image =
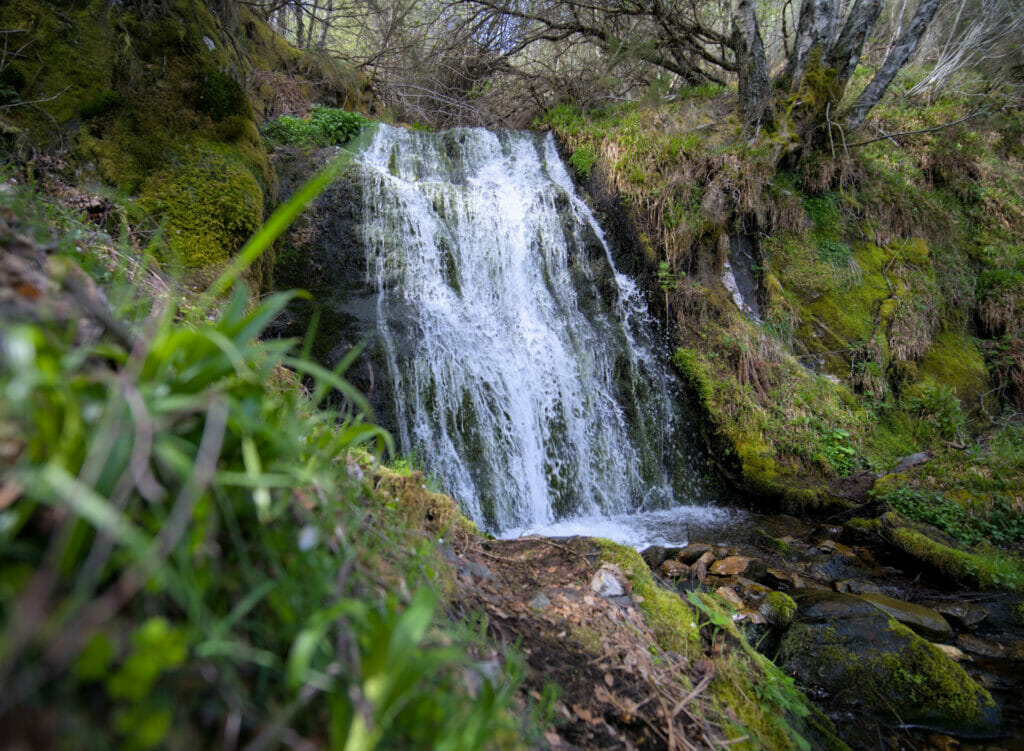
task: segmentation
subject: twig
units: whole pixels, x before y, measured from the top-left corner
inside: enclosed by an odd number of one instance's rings
[[[848,144],[848,148],[866,145],[879,141],[904,136],[914,135],[927,133],[949,128],[975,118],[983,114],[987,114],[991,111],[983,107],[967,116],[952,122],[919,130],[898,132],[852,144]]]

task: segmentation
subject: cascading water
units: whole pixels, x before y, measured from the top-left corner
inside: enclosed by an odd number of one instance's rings
[[[360,158],[363,228],[369,282],[376,287],[378,353],[385,360],[397,436],[403,451],[416,453],[476,522],[495,532],[542,527],[569,517],[612,515],[704,501],[700,464],[676,438],[690,434],[653,339],[651,322],[635,283],[615,270],[610,249],[587,204],[578,196],[550,135],[465,128],[434,134],[381,126]]]

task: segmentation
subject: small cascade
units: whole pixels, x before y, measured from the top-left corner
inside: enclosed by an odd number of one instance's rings
[[[578,195],[550,135],[465,128],[431,134],[381,125],[359,160],[362,201],[362,237],[367,255],[368,282],[376,289],[376,356],[385,363],[396,437],[403,452],[414,452],[475,521],[493,532],[541,527],[576,517],[605,517],[705,502],[702,459],[690,450],[692,430],[683,411],[637,284],[616,270],[607,241],[585,202]]]

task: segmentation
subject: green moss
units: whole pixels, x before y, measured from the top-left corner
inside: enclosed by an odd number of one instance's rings
[[[706,410],[711,410],[714,392],[714,386],[708,370],[704,365],[698,352],[689,348],[680,348],[674,353],[673,361],[688,384],[696,393],[701,404]]]
[[[600,560],[616,564],[631,579],[634,594],[648,626],[654,634],[658,644],[663,649],[688,656],[699,648],[700,638],[693,613],[676,594],[659,586],[654,580],[649,569],[635,549],[606,540],[599,539]]]
[[[799,672],[815,676],[827,690],[842,692],[845,702],[866,707],[889,721],[966,733],[990,730],[998,711],[991,695],[935,646],[895,620],[889,618],[887,627],[891,635],[879,635],[881,647],[860,648],[859,639],[852,640],[834,628],[814,624],[796,623],[787,633],[782,647],[785,660],[793,662]]]
[[[964,585],[986,589],[1008,588],[1024,592],[1024,568],[1019,560],[1007,554],[992,551],[987,553],[976,553],[959,550],[939,542],[919,531],[905,527],[895,527],[887,530],[888,538],[907,553],[920,561],[946,579]]]
[[[771,626],[784,629],[791,623],[797,612],[797,605],[791,597],[783,592],[772,591],[765,597],[760,606],[760,612]]]
[[[976,684],[961,667],[944,655],[937,647],[913,633],[910,629],[894,620],[889,620],[889,629],[896,634],[907,639],[907,645],[897,653],[880,656],[857,677],[875,686],[883,697],[895,696],[904,697],[909,709],[919,707],[931,715],[937,712],[950,718],[957,726],[969,728],[978,724],[986,713],[995,709],[995,702],[987,691]],[[905,712],[901,720],[912,723],[916,720],[914,714]]]
[[[1017,625],[1024,626],[1024,601],[1020,601],[1013,605],[1010,610],[1014,620]]]
[[[198,269],[222,264],[230,258],[263,222],[263,196],[259,183],[243,161],[222,146],[207,142],[201,142],[180,156],[177,163],[154,174],[145,183],[140,201],[146,210],[164,219],[166,239],[175,260],[187,269]]]
[[[988,370],[981,352],[975,340],[961,332],[945,331],[936,335],[918,366],[918,372],[920,376],[949,386],[971,414],[978,415],[983,408],[996,412],[996,405],[986,400],[985,395],[990,391]]]

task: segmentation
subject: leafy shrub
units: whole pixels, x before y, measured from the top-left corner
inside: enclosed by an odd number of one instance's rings
[[[343,145],[358,134],[366,122],[365,118],[359,113],[314,104],[308,118],[302,118],[291,115],[284,115],[267,122],[263,127],[263,134],[268,143],[275,146],[289,144],[322,146]]]

